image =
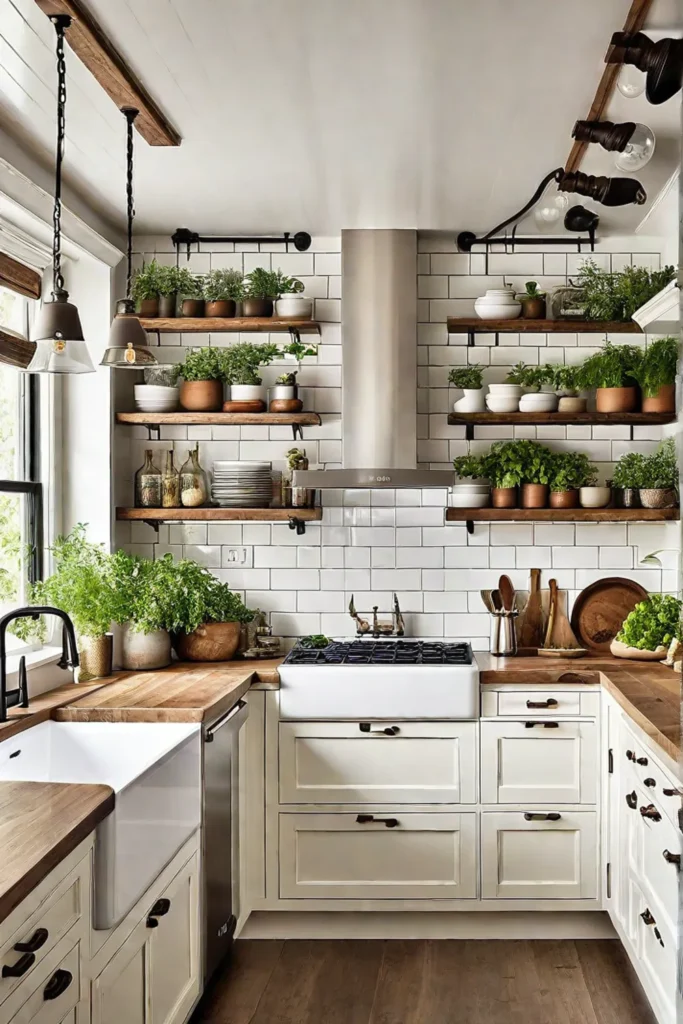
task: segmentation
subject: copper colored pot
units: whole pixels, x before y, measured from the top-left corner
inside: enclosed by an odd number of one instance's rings
[[[521,507],[530,509],[539,508],[546,508],[548,501],[548,485],[533,483],[523,483],[521,494]]]
[[[203,412],[219,411],[223,403],[223,385],[221,381],[211,380],[199,381],[182,382],[180,389],[180,405],[183,410]]]
[[[596,411],[602,413],[616,413],[637,411],[638,405],[638,389],[634,387],[608,388],[598,388],[596,392]]]
[[[675,384],[661,386],[656,394],[650,397],[643,395],[642,402],[642,411],[645,413],[675,413]]]
[[[189,634],[179,633],[174,641],[178,655],[181,660],[198,661],[229,661],[234,657],[239,643],[241,631],[240,622],[228,622],[224,623],[205,623]]]
[[[521,298],[522,314],[522,319],[544,319],[546,315],[546,302],[544,298]]]
[[[234,300],[211,300],[205,302],[205,316],[219,318],[235,318],[236,304]]]
[[[493,487],[491,491],[491,497],[492,507],[499,508],[517,508],[517,500],[516,488],[497,488]]]
[[[139,302],[139,315],[143,318],[155,318],[159,316],[159,297],[149,299],[144,299]]]
[[[579,505],[579,493],[577,489],[569,489],[571,490],[557,492],[555,491],[550,491],[549,502],[551,508],[577,508]]]
[[[242,315],[245,317],[255,317],[264,318],[273,316],[273,301],[269,299],[265,299],[245,298],[242,302]]]
[[[205,303],[203,299],[183,299],[181,306],[181,313],[182,317],[189,317],[196,318],[204,316]]]

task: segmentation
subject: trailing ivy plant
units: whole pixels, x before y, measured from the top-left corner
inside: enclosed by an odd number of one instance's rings
[[[448,376],[449,383],[457,388],[478,390],[482,388],[483,382],[483,370],[481,366],[477,365],[469,365],[451,369]]]
[[[633,372],[634,378],[640,385],[644,395],[648,397],[654,397],[663,386],[674,384],[679,352],[679,340],[675,337],[666,337],[658,339],[650,344],[644,354],[641,361]]]
[[[243,275],[237,270],[230,268],[226,269],[217,269],[212,271],[203,278],[203,297],[208,301],[217,301],[226,300],[241,301],[244,296],[244,282]]]
[[[278,346],[272,343],[258,344],[243,342],[221,350],[223,354],[222,366],[226,382],[230,384],[243,385],[259,385],[263,382],[259,372],[259,367],[269,365],[275,359],[281,357],[282,353]]]
[[[269,271],[263,268],[255,268],[244,278],[245,296],[256,299],[276,299],[280,293],[281,277],[279,272]]]
[[[635,346],[625,345],[616,346],[608,342],[603,349],[587,359],[580,367],[578,377],[580,387],[588,389],[607,388],[618,388],[632,386],[636,383],[636,375],[642,360],[642,351]]]
[[[626,267],[622,272],[610,273],[600,270],[593,260],[588,259],[583,263],[578,276],[578,285],[582,291],[582,303],[586,319],[621,322],[629,321],[637,310],[651,299],[675,278],[676,271],[673,266],[667,266],[660,270],[651,270],[645,267]]]
[[[577,489],[581,487],[594,485],[597,480],[597,468],[584,453],[574,452],[557,452],[552,454],[550,462],[549,486],[551,491],[560,492]]]
[[[225,354],[227,350],[220,348],[203,347],[192,349],[188,352],[182,365],[181,375],[186,382],[213,380],[226,381]]]

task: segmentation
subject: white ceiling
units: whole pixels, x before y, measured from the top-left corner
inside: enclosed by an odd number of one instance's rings
[[[488,229],[527,201],[543,174],[567,160],[574,120],[586,114],[596,88],[610,34],[622,25],[631,0],[574,0],[570,5],[542,0],[87,0],[87,5],[183,137],[180,148],[151,148],[138,137],[136,155],[136,231],[169,232],[179,225],[206,233],[303,230],[328,236],[348,227],[416,227],[422,229]],[[48,162],[52,159],[55,128],[54,32],[33,0],[0,0],[0,123]],[[124,119],[79,61],[68,50],[67,173],[71,184],[115,224],[124,216]],[[641,177],[653,199],[670,176],[678,157],[680,96],[659,108],[620,98],[610,113],[620,119],[647,121],[658,133],[658,155]],[[638,225],[643,209],[602,210],[604,227],[620,233]],[[656,0],[651,23],[669,29],[683,24],[677,0]],[[610,173],[610,157],[593,148],[582,169],[595,173]]]

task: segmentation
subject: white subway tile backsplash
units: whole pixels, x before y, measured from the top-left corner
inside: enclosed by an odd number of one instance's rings
[[[275,568],[271,570],[271,577],[270,581],[272,589],[316,590],[320,589],[320,571],[316,569],[288,568],[289,569]]]

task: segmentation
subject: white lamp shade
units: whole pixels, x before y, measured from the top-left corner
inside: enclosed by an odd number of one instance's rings
[[[73,340],[67,341],[56,338],[37,340],[35,353],[25,371],[32,373],[43,373],[66,374],[87,373],[96,372],[84,340]]]

